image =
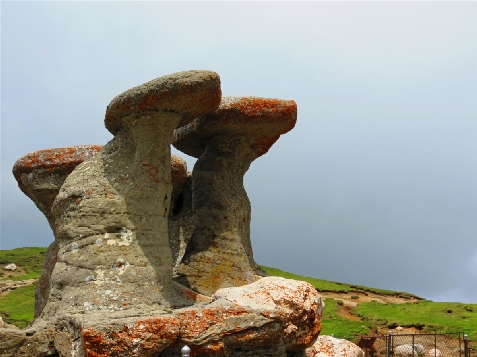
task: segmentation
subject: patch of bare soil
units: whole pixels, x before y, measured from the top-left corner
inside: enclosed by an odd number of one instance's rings
[[[339,305],[339,309],[336,314],[353,321],[361,321],[362,319],[350,313],[350,310],[357,306],[361,302],[368,302],[375,301],[384,304],[400,304],[420,301],[415,298],[405,298],[394,295],[380,295],[371,293],[351,292],[346,293],[332,292],[319,292],[323,298],[331,298],[343,302],[343,304]],[[403,328],[399,333],[415,333],[419,331],[414,328]],[[381,331],[375,331],[378,333]]]
[[[8,280],[1,280],[0,283],[0,297],[6,296],[7,294],[16,289],[20,287],[28,286],[33,284],[39,279],[29,279],[27,280],[16,281]]]
[[[7,270],[2,268],[0,271],[0,280],[9,279],[11,279],[17,276],[25,275],[27,274],[26,270],[22,267],[21,266],[17,266],[17,268],[13,271]]]

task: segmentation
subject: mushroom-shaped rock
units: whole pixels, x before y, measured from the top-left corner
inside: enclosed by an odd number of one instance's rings
[[[253,282],[262,273],[253,258],[250,236],[251,209],[249,200],[243,185],[243,177],[253,160],[266,153],[281,135],[291,130],[296,125],[297,109],[295,101],[249,97],[225,97],[217,110],[175,130],[173,144],[179,150],[198,159],[192,173],[193,206],[196,216],[196,224],[183,258],[177,269],[180,282],[205,295],[210,295],[220,288],[243,285]]]
[[[209,71],[189,71],[162,77],[129,90],[113,99],[106,111],[106,127],[116,135],[105,145],[96,157],[77,167],[67,178],[53,204],[52,213],[55,220],[59,249],[57,261],[51,277],[51,288],[50,298],[34,326],[50,325],[62,317],[85,314],[90,315],[90,327],[94,328],[94,315],[100,313],[102,321],[118,314],[123,317],[148,315],[188,304],[177,291],[172,279],[172,258],[168,237],[168,216],[172,190],[170,145],[174,129],[180,124],[191,120],[193,115],[203,115],[216,109],[220,101],[220,82],[217,74]]]
[[[18,183],[19,188],[34,202],[47,219],[55,235],[54,221],[51,213],[51,208],[56,197],[67,176],[81,163],[93,157],[101,150],[102,146],[96,145],[77,145],[79,146],[66,147],[41,150],[27,154],[16,161],[13,167],[13,174]],[[35,296],[35,316],[39,315],[47,301],[50,290],[49,281],[56,259],[58,248],[55,240],[49,247],[46,253],[44,265],[41,277],[36,285]]]

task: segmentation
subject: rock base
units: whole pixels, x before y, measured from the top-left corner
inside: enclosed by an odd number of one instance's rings
[[[123,312],[86,311],[82,314],[58,316],[53,325],[47,326],[34,323],[32,328],[24,330],[0,329],[0,357],[37,357],[48,356],[71,357],[165,357],[180,356],[180,348],[187,345],[191,348],[191,356],[278,357],[297,357],[304,356],[304,350],[312,345],[320,333],[323,304],[320,296],[310,284],[303,282],[274,277],[268,277],[246,286],[218,290],[211,299],[186,289],[183,290],[185,297],[194,302],[192,306],[179,309],[150,311],[130,310]]]

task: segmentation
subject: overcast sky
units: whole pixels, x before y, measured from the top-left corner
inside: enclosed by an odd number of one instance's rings
[[[257,96],[296,100],[299,109],[296,128],[279,139],[267,154],[252,163],[244,182],[252,204],[252,242],[257,263],[296,273],[330,280],[410,292],[432,300],[477,303],[477,2],[309,2],[305,3],[251,2],[1,2],[1,249],[29,246],[48,246],[54,239],[45,217],[18,188],[11,171],[14,162],[24,154],[41,149],[82,144],[106,144],[112,137],[103,124],[106,106],[119,93],[157,77],[174,72],[193,69],[208,69],[220,73],[223,96]],[[180,153],[187,160],[190,172],[195,160]]]

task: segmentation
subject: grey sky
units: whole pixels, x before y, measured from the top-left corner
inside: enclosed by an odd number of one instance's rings
[[[87,144],[104,144],[112,138],[103,123],[105,110],[111,99],[122,91],[168,73],[192,69],[209,69],[220,73],[223,95],[249,95],[296,100],[298,107],[297,128],[282,137],[266,155],[253,162],[244,182],[252,204],[252,241],[256,260],[261,264],[318,278],[411,292],[436,301],[477,302],[477,2],[166,2],[1,2],[1,250],[24,246],[46,246],[54,239],[44,216],[18,188],[11,172],[15,160],[27,153],[45,148]],[[192,169],[194,160],[180,153]]]

